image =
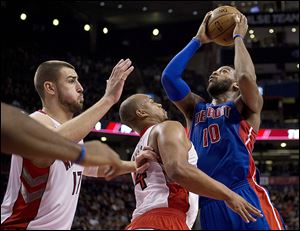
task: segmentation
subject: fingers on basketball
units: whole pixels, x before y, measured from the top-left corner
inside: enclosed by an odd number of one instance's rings
[[[204,22],[205,23],[207,23],[209,19],[210,15],[211,17],[212,11],[210,11],[205,15]]]

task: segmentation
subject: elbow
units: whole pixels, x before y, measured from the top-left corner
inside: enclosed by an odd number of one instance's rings
[[[165,69],[162,73],[161,82],[163,86],[164,86],[169,83],[171,79],[171,75],[169,74],[167,69]]]
[[[236,75],[237,73],[237,78],[238,82],[242,82],[244,80],[249,80],[256,81],[256,77],[255,72],[253,72],[249,70],[250,71],[237,72]]]
[[[165,166],[165,170],[169,178],[178,183],[185,177],[185,166],[184,168],[183,164],[177,162],[173,162],[173,163],[168,164]]]
[[[256,75],[249,72],[241,72],[243,73],[238,73],[237,76],[237,80],[239,87],[240,85],[249,84],[251,82],[256,84]]]

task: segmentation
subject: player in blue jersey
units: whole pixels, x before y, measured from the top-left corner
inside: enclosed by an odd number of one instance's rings
[[[268,229],[284,229],[284,224],[278,212],[272,204],[267,191],[256,182],[256,170],[252,154],[254,144],[260,125],[260,115],[263,104],[263,99],[257,88],[255,70],[250,56],[243,42],[243,38],[248,30],[247,20],[244,15],[235,15],[236,25],[233,33],[235,53],[234,62],[234,68],[227,66],[222,66],[210,75],[207,90],[212,98],[212,102],[208,103],[201,97],[193,93],[181,76],[187,63],[202,44],[211,42],[206,33],[206,24],[212,12],[208,12],[205,17],[195,37],[172,59],[163,72],[162,77],[162,84],[169,98],[180,110],[185,116],[189,130],[190,139],[193,143],[198,154],[198,168],[216,180],[222,183],[240,195],[257,208],[263,212],[264,218],[257,217],[257,222],[246,223],[237,215],[227,207],[223,201],[214,200],[201,196],[199,202],[201,207],[200,220],[202,229],[251,229],[255,230]]]

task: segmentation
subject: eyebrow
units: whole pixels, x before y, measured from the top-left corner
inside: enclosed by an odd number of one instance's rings
[[[77,79],[80,77],[76,76],[73,76],[71,75],[66,77],[67,79],[71,78],[75,79],[73,78]]]
[[[232,70],[228,67],[224,67],[220,70],[224,70],[224,69],[228,71]]]

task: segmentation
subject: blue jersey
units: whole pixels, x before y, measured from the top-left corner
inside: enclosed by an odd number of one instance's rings
[[[200,196],[199,201],[201,209],[201,227],[205,229],[253,229],[257,230],[264,229],[284,229],[284,224],[278,212],[273,206],[271,202],[267,191],[256,182],[256,169],[252,155],[252,151],[257,134],[245,119],[241,115],[232,101],[217,105],[200,102],[196,105],[190,130],[190,139],[194,145],[198,155],[198,168],[214,179],[222,183],[240,195],[257,208],[263,212],[264,218],[257,218],[257,222],[244,223],[240,217],[229,209],[223,201],[219,201]]]
[[[190,138],[193,143],[198,154],[198,167],[208,175],[224,184],[230,188],[234,185],[250,177],[253,177],[255,173],[255,168],[252,156],[252,151],[256,136],[256,133],[250,125],[243,119],[235,106],[234,102],[226,102],[226,103],[215,106],[211,104],[202,103],[198,103],[195,108],[192,126],[190,132]]]

